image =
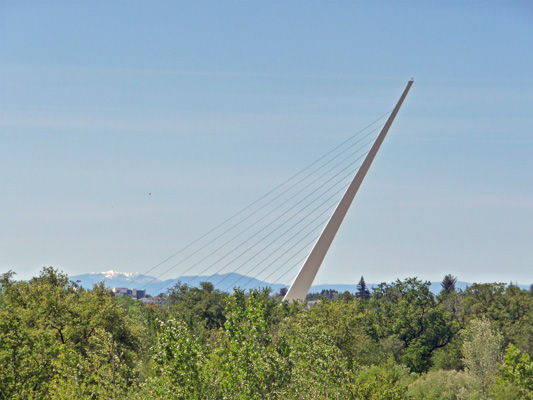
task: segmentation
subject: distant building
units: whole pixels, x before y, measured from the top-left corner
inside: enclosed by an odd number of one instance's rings
[[[141,299],[146,297],[146,290],[132,289],[127,288],[123,287],[115,287],[111,290],[115,293],[116,296],[125,295],[137,300]]]

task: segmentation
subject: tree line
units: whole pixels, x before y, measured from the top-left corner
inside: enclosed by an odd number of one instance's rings
[[[165,304],[145,304],[125,296],[117,297],[101,283],[89,290],[79,287],[60,271],[49,267],[29,281],[16,280],[12,272],[0,275],[0,399],[392,399],[533,399],[533,292],[502,283],[474,284],[463,291],[455,290],[455,277],[446,275],[439,295],[430,292],[429,283],[413,278],[380,284],[369,291],[362,277],[355,294],[326,292],[305,303],[285,303],[280,294],[272,295],[268,288],[247,292],[236,288],[232,294],[219,291],[209,282],[193,287],[179,283],[165,294]]]

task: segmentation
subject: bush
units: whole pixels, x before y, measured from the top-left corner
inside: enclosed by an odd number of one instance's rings
[[[409,385],[406,398],[414,400],[455,400],[480,399],[480,388],[477,380],[467,373],[464,372],[439,370],[426,373],[421,376],[415,381]]]

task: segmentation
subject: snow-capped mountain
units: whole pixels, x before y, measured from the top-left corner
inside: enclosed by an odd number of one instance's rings
[[[105,276],[106,279],[127,278],[134,279],[136,278],[141,274],[136,272],[135,273],[121,272],[113,270],[108,270],[110,271],[96,272],[89,273],[92,275],[101,275]]]
[[[78,284],[86,288],[91,288],[95,283],[103,282],[107,286],[111,288],[116,287],[124,287],[132,289],[146,289],[148,294],[155,295],[168,290],[179,282],[193,286],[198,286],[202,282],[212,282],[217,289],[232,291],[232,285],[235,284],[245,290],[247,290],[257,287],[271,287],[275,293],[287,285],[277,284],[272,284],[265,282],[236,273],[218,274],[211,276],[183,276],[175,279],[161,280],[157,278],[137,273],[125,273],[113,270],[101,272],[95,272],[81,275],[71,276],[70,280],[75,281],[79,281]]]
[[[103,281],[107,287],[115,287],[140,288],[150,282],[158,282],[158,280],[150,276],[144,275],[137,273],[121,272],[114,270],[108,270],[110,271],[94,272],[86,274],[73,276],[69,277],[73,281],[80,281],[79,284],[86,288],[90,288],[95,284]]]

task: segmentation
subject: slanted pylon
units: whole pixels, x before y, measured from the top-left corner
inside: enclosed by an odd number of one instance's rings
[[[325,257],[328,250],[363,180],[400,108],[413,83],[411,79],[407,84],[399,100],[359,169],[339,203],[307,258],[284,298],[284,300],[291,302],[297,300],[304,300]]]

